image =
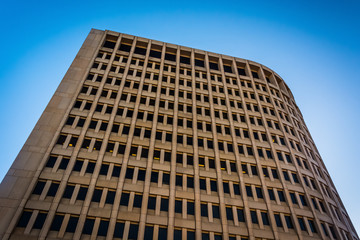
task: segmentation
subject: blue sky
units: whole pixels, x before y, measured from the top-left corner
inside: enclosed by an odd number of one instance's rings
[[[1,37],[0,80],[0,107],[5,117],[0,118],[0,150],[2,154],[0,164],[0,180],[2,179],[24,143],[72,61],[91,28],[107,29],[252,60],[269,67],[281,75],[292,91],[318,148],[349,214],[358,232],[360,232],[360,209],[358,203],[360,192],[358,175],[360,164],[358,151],[360,147],[359,135],[360,105],[360,76],[357,72],[360,66],[360,20],[358,15],[360,8],[360,1],[276,1],[165,1],[161,2],[101,1],[43,1],[32,2],[28,1],[10,1],[1,3],[0,12]]]

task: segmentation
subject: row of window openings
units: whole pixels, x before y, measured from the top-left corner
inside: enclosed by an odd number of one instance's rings
[[[95,235],[99,237],[106,237],[108,234],[110,219],[102,218],[87,216],[81,231],[82,235]],[[66,233],[75,233],[79,220],[80,215],[72,215],[64,213],[56,213],[50,226],[50,231],[59,231],[63,228]],[[112,238],[119,238],[121,239],[126,238],[130,240],[134,240],[138,239],[139,229],[139,223],[134,222],[116,221]],[[152,240],[156,239],[160,240],[167,239],[168,235],[167,226],[146,224],[144,231],[144,240]],[[175,226],[173,237],[170,239],[179,240],[183,239],[183,235],[189,240],[195,240],[195,229],[182,229]],[[33,210],[25,209],[22,214],[17,224],[17,227],[22,228],[26,228],[28,225],[33,214]],[[37,213],[34,224],[30,227],[33,229],[42,229],[47,217],[48,212],[44,211],[41,211]],[[216,233],[203,231],[201,235],[201,240],[222,240],[222,233]],[[229,240],[237,240],[236,235],[229,234]],[[241,237],[241,240],[248,240],[248,237]]]
[[[176,177],[176,186],[183,187],[184,181],[186,181],[187,188],[194,188],[194,178],[190,176],[181,175],[177,174]],[[262,199],[264,198],[262,190],[259,186],[246,185],[245,188],[247,197],[254,197],[254,192],[258,198]],[[46,196],[53,197],[55,196],[59,188],[60,182],[53,182],[49,181],[50,185],[48,186]],[[298,196],[303,206],[308,206],[305,196],[302,194],[295,194],[294,192],[290,192],[290,197],[293,204],[298,204]],[[46,185],[46,180],[39,180],[36,185],[32,193],[36,195],[41,195]],[[63,198],[71,199],[75,189],[75,184],[67,184],[67,185],[63,194]],[[114,202],[116,191],[115,189],[108,189],[106,196],[104,195],[106,204],[113,204]],[[87,186],[80,186],[75,200],[85,200],[86,195],[88,190]],[[94,191],[92,198],[92,202],[100,202],[103,195],[103,189],[97,187]],[[128,206],[129,203],[130,193],[123,192],[119,205]],[[134,203],[133,207],[140,208],[142,200],[142,195],[137,193],[134,197]],[[146,169],[139,169],[137,177],[137,181],[145,181]],[[161,198],[161,211],[168,211],[168,198]],[[150,196],[149,199],[148,209],[152,209],[155,210],[156,202],[156,197]],[[170,174],[163,172],[162,175],[162,180],[163,184],[170,185]],[[127,168],[125,178],[132,180],[134,175],[134,168]],[[159,178],[159,171],[152,171],[151,176],[151,182],[157,183]],[[217,185],[216,180],[210,180],[210,190],[216,192],[217,192]],[[206,190],[206,180],[200,177],[200,190]],[[224,193],[230,193],[229,183],[224,181],[223,185],[224,189]],[[239,184],[233,184],[235,195],[240,195],[240,189]],[[284,193],[278,190],[279,201],[285,201]],[[275,196],[272,189],[269,189],[269,195],[271,200],[275,200]],[[194,216],[194,202],[189,202],[192,206],[191,211],[187,213]],[[177,204],[181,202],[178,200],[175,201],[175,213],[182,213],[182,210],[177,211]],[[323,212],[326,212],[325,208],[322,201],[318,201]],[[314,197],[312,201],[315,208],[318,209],[318,205]],[[214,218],[219,218],[218,213]],[[182,209],[181,204],[178,209]]]
[[[192,155],[186,154],[176,153],[176,163],[180,164],[184,164],[192,166],[194,165],[194,160]],[[236,162],[227,160],[220,159],[220,164],[221,170],[229,172],[237,172]],[[199,167],[210,169],[215,169],[215,161],[213,158],[201,157],[201,155],[198,159]],[[258,176],[256,165],[251,165],[243,163],[241,166],[241,170],[243,174],[249,175],[249,171],[252,176]],[[270,168],[270,170],[266,167],[262,167],[262,172],[265,177],[270,178],[270,173],[273,179],[279,179],[278,173],[275,168]],[[291,175],[294,183],[299,183],[299,181],[296,173],[292,172],[289,173],[285,170],[283,170],[283,175],[285,180],[291,182],[290,175]],[[88,161],[85,173],[93,173],[95,167],[96,161]],[[76,160],[73,171],[81,172],[84,160]],[[51,168],[56,164],[57,156],[53,155],[50,156],[46,166]],[[66,169],[69,161],[69,157],[63,157],[59,166],[58,169]],[[100,171],[100,175],[107,175],[109,168],[110,164],[102,164]],[[113,168],[112,177],[119,177],[121,166],[116,164]],[[164,162],[171,162],[171,152],[164,152]],[[154,150],[154,160],[159,160],[161,154],[160,150]],[[145,170],[140,170],[141,179],[145,180]],[[137,155],[137,150],[133,149],[133,155]],[[312,185],[316,187],[315,183],[313,179],[311,179]],[[304,177],[304,181],[308,184],[308,179]]]
[[[95,139],[93,144],[91,138],[85,138],[82,144],[81,148],[89,149],[90,146],[93,145],[93,150],[100,150],[103,141],[99,139]],[[139,155],[147,159],[149,152],[148,148],[143,148],[141,149],[136,146],[132,146],[130,150],[130,155],[135,156]],[[67,136],[62,134],[58,138],[57,144],[65,144]],[[109,142],[106,151],[112,153],[115,147],[115,142]],[[77,141],[77,137],[72,136],[69,141],[68,146],[75,146]],[[124,154],[126,145],[122,144],[119,144],[118,149],[118,154]],[[218,149],[221,151],[225,151],[224,142],[218,141]],[[177,143],[181,144],[185,142],[182,135],[178,135],[177,139]],[[232,144],[228,143],[225,145],[227,146],[226,150],[229,152],[233,152],[233,148]],[[265,152],[268,159],[273,159],[271,151],[266,149]],[[263,149],[258,147],[258,154],[260,158],[264,157]],[[213,143],[210,139],[206,141],[208,148],[213,149]],[[252,147],[246,147],[247,153],[249,156],[253,155]],[[204,139],[198,139],[198,146],[203,148],[204,144]],[[292,163],[291,156],[285,153],[285,158],[288,163]],[[193,145],[192,138],[186,137],[186,141],[187,145]],[[277,156],[280,161],[285,161],[281,152],[277,152]],[[243,146],[239,144],[238,148],[240,154],[245,154]],[[165,141],[171,141],[172,137],[170,133],[165,135]],[[159,155],[161,151],[155,150],[154,157],[155,159]],[[165,157],[165,161],[168,160],[170,161],[170,152],[166,152],[169,156]],[[157,134],[155,139],[162,139],[163,135]],[[189,161],[188,159],[188,165],[193,165],[193,160]],[[305,184],[309,186],[307,178],[304,178]],[[314,189],[316,189],[316,186],[313,180],[311,180]],[[289,181],[288,175],[284,174],[284,178]],[[295,183],[299,183],[298,179],[293,177]],[[232,169],[235,169],[235,163],[231,163],[230,166],[234,166]],[[199,164],[203,166],[201,159]],[[156,133],[161,133],[160,131]],[[140,150],[140,153],[137,151]],[[298,163],[299,161],[297,157]],[[211,168],[211,164],[209,167]]]
[[[197,124],[198,129],[201,130],[211,131],[211,127],[210,123],[206,123],[204,128],[203,122],[199,122]],[[224,127],[224,133],[220,126],[222,125],[217,125],[216,129],[217,133],[230,134],[230,127]],[[259,140],[260,133],[261,135],[262,141],[267,141],[266,134],[262,133],[253,132],[255,140]],[[65,124],[72,125],[75,119],[75,116],[70,116]],[[79,118],[77,125],[79,127],[83,127],[85,120],[85,118]],[[138,119],[143,120],[144,118],[145,112],[139,111],[137,117]],[[99,129],[105,131],[107,127],[107,122],[102,122]],[[166,123],[172,125],[173,123],[173,117],[167,116]],[[129,109],[126,114],[126,117],[133,117],[133,110]],[[153,114],[149,113],[148,114],[145,120],[150,121],[154,120],[153,119]],[[158,115],[158,122],[164,123],[164,115]],[[116,132],[119,128],[120,124],[114,124],[113,127],[112,132]],[[243,130],[243,138],[249,138],[248,130]],[[124,108],[119,108],[117,113],[123,117],[124,112]],[[192,128],[192,121],[188,120],[187,119],[186,124],[187,128]],[[178,126],[185,126],[183,121],[180,117],[178,120]],[[240,133],[240,129],[236,128],[235,131],[236,136],[242,136]],[[283,137],[278,137],[281,144],[286,145]],[[98,105],[97,110],[101,111],[104,105]],[[259,117],[256,122],[260,125],[262,125],[262,121]],[[278,143],[277,137],[272,136],[274,143]],[[245,116],[241,115],[240,121],[245,121]],[[96,121],[94,119],[91,125],[95,128]],[[105,111],[112,111],[112,107],[107,107]],[[272,121],[267,121],[268,125],[272,125]],[[250,118],[251,122],[255,123],[254,118]],[[275,122],[275,127],[279,127],[278,123]],[[215,112],[216,115],[221,113]]]
[[[128,87],[131,89],[139,89],[139,83],[131,80],[126,80],[124,87]],[[150,84],[143,84],[143,91],[157,92],[157,86]],[[119,87],[121,80],[113,77],[109,77],[105,80],[107,84],[118,85]],[[197,89],[208,90],[207,84],[204,82],[197,82],[195,85]],[[192,82],[188,80],[187,82],[184,78],[179,80],[179,85],[182,85],[190,87],[192,86]],[[228,93],[238,98],[240,95],[239,91],[234,89],[229,88]],[[93,95],[95,95],[97,90],[92,90],[89,92],[87,92],[88,86],[84,86],[82,93]],[[161,93],[170,95],[174,96],[174,89],[169,89],[167,94],[166,88],[162,88]],[[170,83],[175,83],[175,78],[166,76],[163,76],[163,82],[168,82],[168,78],[170,79]],[[260,101],[265,101],[271,104],[270,98],[266,96],[259,95]],[[191,93],[180,92],[180,97],[187,96],[188,99],[191,99]],[[93,80],[94,74],[90,73],[87,79],[89,80]],[[96,81],[101,82],[103,76],[99,75],[96,79]],[[255,100],[255,96],[253,93],[249,93],[251,98]],[[209,97],[205,96],[203,102],[209,102],[208,98]],[[244,97],[249,98],[248,92],[244,92]],[[200,95],[197,95],[197,101],[201,101]],[[224,100],[222,100],[220,104],[225,105]],[[245,85],[245,81],[241,81],[242,85]],[[233,107],[236,105],[230,102],[231,106]],[[241,104],[237,104],[239,108],[242,108]],[[246,84],[249,86],[251,86],[251,83]],[[212,90],[216,91],[216,87]],[[219,91],[223,91],[220,88]]]
[[[90,110],[92,103],[91,101],[81,100],[77,100],[74,105],[74,109]],[[113,106],[109,105],[99,104],[96,107],[95,111],[102,113],[111,114],[112,110],[113,110]],[[133,109],[123,108],[125,107],[119,107],[117,111],[117,115],[124,117],[124,113],[126,112],[125,117],[133,117]],[[197,114],[204,116],[211,116],[210,109],[202,107],[197,107]],[[263,122],[262,122],[261,118],[258,118],[250,116],[249,119],[251,124],[257,125],[259,126],[263,126]],[[233,120],[239,122],[246,123],[245,116],[233,113],[232,116]],[[279,123],[271,120],[267,120],[268,127],[280,130]],[[214,113],[216,117],[224,119],[228,119],[226,113],[216,110],[215,109]],[[185,106],[179,103],[178,108],[179,111],[187,110],[187,112],[192,112],[192,106]],[[171,102],[160,101],[160,107],[165,107],[165,103],[167,102],[170,109],[173,109],[173,103]],[[140,114],[137,118],[141,120],[145,113],[140,111],[139,114]],[[146,98],[142,97],[139,103],[146,103]],[[150,99],[150,105],[155,105],[155,99]],[[152,120],[153,114],[150,114],[147,120],[150,121]],[[135,102],[136,98],[133,99],[131,98],[136,96],[131,96],[130,99],[131,101]]]
[[[85,138],[80,148],[89,149],[91,145],[91,150],[100,150],[102,143],[102,139],[97,139]],[[56,144],[63,145],[67,142],[69,147],[73,147],[77,144],[78,137],[70,135],[60,134],[60,135]],[[147,158],[149,152],[148,148],[142,148],[141,150],[136,146],[132,146],[130,151],[130,155],[136,156],[137,155],[141,155],[141,157]],[[228,142],[218,141],[218,145],[217,148],[221,151],[234,152],[233,144]],[[182,144],[193,145],[193,139],[191,136],[181,135],[177,135],[176,141],[178,144]],[[198,147],[205,147],[205,146],[209,149],[214,149],[214,144],[212,140],[204,138],[198,138]],[[253,148],[250,146],[242,145],[238,145],[238,153],[244,155],[245,153],[244,149],[246,149],[248,156],[254,156]],[[165,132],[165,134],[162,132],[157,132],[155,138],[159,140],[172,141],[172,133]],[[110,142],[107,144],[106,151],[107,152],[113,153],[115,149],[115,142]],[[126,145],[119,143],[117,153],[120,154],[124,154]],[[265,149],[266,156],[269,160],[274,158],[270,149]],[[265,157],[263,148],[257,148],[258,155],[261,159]],[[281,152],[277,152],[278,159],[281,161],[285,161]],[[293,163],[289,154],[285,154],[286,159],[288,163]],[[123,128],[123,133],[128,134],[129,127]],[[146,136],[150,136],[150,131],[149,129]],[[140,135],[140,131],[134,134],[136,135]],[[140,151],[138,154],[138,148]]]
[[[114,123],[112,128],[112,132],[122,135],[128,135],[131,126]],[[135,127],[134,132],[134,136],[142,136],[146,138],[151,138],[151,129],[138,127]],[[96,120],[92,120],[90,124],[89,128],[94,129],[99,125],[99,130],[106,131],[108,123],[103,121],[100,123]],[[165,136],[164,140],[168,141],[172,141],[172,132],[168,132],[156,131],[156,140],[162,140],[164,134]],[[177,122],[177,126],[180,127],[192,128],[193,124],[191,120],[187,120],[182,118],[178,118]],[[211,133],[212,129],[211,124],[206,122],[201,122],[197,121],[197,130],[205,130]],[[169,116],[165,115],[158,115],[158,122],[170,125],[173,125],[173,118]],[[243,129],[235,128],[235,136],[243,138],[249,138],[249,131]],[[230,135],[230,128],[225,126],[220,125],[216,125],[216,132],[225,135]],[[265,133],[253,131],[253,135],[255,140],[261,140],[264,142],[268,141]],[[286,145],[283,137],[273,135],[273,142],[278,143],[276,138],[279,138],[282,145]],[[68,120],[67,125],[72,125],[75,118],[70,116]],[[142,120],[144,116],[140,111],[137,116]],[[152,119],[152,114],[150,117],[148,114],[148,118]],[[164,117],[164,116],[166,116],[166,121]],[[82,122],[85,120],[83,118]],[[119,132],[120,128],[122,130]]]
[[[146,55],[147,51],[146,47],[147,43],[143,43],[144,46],[135,46],[134,50],[134,54]],[[175,62],[177,59],[176,55],[173,51],[169,52],[167,50],[163,56],[165,60]],[[219,63],[217,58],[210,57],[209,67],[213,70],[219,70]],[[162,55],[161,51],[153,49],[150,49],[149,54],[151,58],[161,59]],[[190,58],[186,52],[184,56],[182,52],[179,57],[180,63],[185,64],[191,64]],[[237,71],[239,75],[247,75],[245,69],[245,63],[236,63],[237,67]],[[124,43],[120,43],[119,50],[125,52],[125,55],[129,53],[132,47],[129,45]],[[204,59],[198,58],[196,55],[194,61],[196,67],[205,67]],[[233,73],[233,69],[230,62],[226,64],[224,62],[223,67],[224,71],[229,73]],[[255,78],[259,78],[258,72],[259,68],[255,66],[250,66],[252,76]],[[114,49],[115,47],[115,42],[105,41],[103,46],[107,48]],[[270,78],[271,73],[265,70],[264,71],[266,76],[265,77],[268,82],[270,82],[269,76]],[[103,52],[99,53],[103,55]],[[115,60],[119,60],[116,57]],[[226,61],[228,60],[223,60]]]
[[[117,91],[110,90],[103,90],[100,96],[111,99],[116,99],[117,95]],[[97,91],[97,88],[92,88],[88,86],[84,86],[81,91],[81,93],[92,95],[96,95]],[[129,100],[131,102],[135,102],[137,97],[130,94],[123,93],[120,100],[125,101]],[[259,112],[258,106],[254,104],[247,103],[246,106],[247,110],[252,111]],[[185,95],[187,99],[192,99],[192,93],[189,92],[179,91],[179,97],[183,98]],[[225,99],[213,98],[214,105],[215,104],[226,106]],[[161,94],[167,94],[171,96],[176,95],[173,89],[166,92],[166,88],[161,88]],[[168,109],[174,109],[174,106],[172,102],[168,102]],[[146,104],[146,97],[141,97],[140,103]],[[161,99],[160,103],[160,107],[165,107],[165,101]],[[232,99],[230,102],[230,106],[235,108],[235,103]],[[155,106],[155,98],[152,102],[150,99],[149,105]],[[276,115],[273,109],[270,109],[270,114],[274,116]],[[196,96],[197,100],[201,101],[201,95],[197,94]],[[268,107],[263,107],[264,113],[268,113]],[[207,96],[204,97],[204,102],[210,102]],[[139,88],[139,83],[134,83],[134,88]],[[157,87],[152,87],[151,91],[155,92],[157,91]],[[237,102],[237,107],[242,108],[241,102]],[[79,103],[73,107],[80,108]],[[144,85],[145,89],[147,89],[148,85]],[[227,119],[227,116],[224,116],[224,119]],[[196,113],[201,114],[199,111]],[[187,112],[192,112],[191,110]],[[130,97],[127,96],[130,95]],[[216,110],[215,113],[216,115]]]
[[[71,135],[60,134],[56,144],[65,146],[64,145],[66,142],[68,147],[75,147],[79,136]],[[102,139],[89,138],[85,138],[82,143],[81,148],[88,149],[96,150],[100,150],[102,143]],[[142,157],[147,158],[149,152],[148,148],[142,148],[141,150],[136,146],[132,146],[130,151],[130,155],[134,156],[139,155]],[[182,144],[193,145],[193,140],[192,136],[181,135],[177,135],[176,140],[178,144]],[[198,138],[198,147],[206,147],[209,149],[214,149],[214,145],[213,140],[208,139],[204,138]],[[221,151],[234,152],[233,144],[225,142],[219,141],[218,144],[218,149]],[[116,143],[111,141],[107,144],[106,151],[107,152],[113,153],[115,148]],[[124,154],[126,145],[119,143],[117,153],[120,154]],[[252,156],[254,155],[252,147],[248,146],[244,148],[246,148],[248,155]],[[165,133],[165,141],[171,141],[172,137],[172,133]],[[245,154],[243,145],[238,145],[238,150],[240,154]],[[163,136],[161,132],[157,132],[156,139],[162,139]],[[272,158],[271,150],[266,150],[268,158]],[[138,154],[138,148],[141,152]]]
[[[127,167],[125,175],[125,179],[134,180],[134,176],[138,181],[145,181],[146,169],[136,169],[133,167]],[[150,182],[155,183],[161,182],[166,185],[170,185],[170,173],[161,171],[152,171],[150,177]],[[194,188],[194,176],[177,174],[175,180],[175,186],[179,187]],[[203,190],[211,192],[218,192],[218,188],[216,179],[200,178],[199,180],[200,190]],[[254,197],[255,193],[258,199],[262,199],[264,198],[262,190],[260,186],[246,185],[245,187],[247,197]],[[230,183],[224,180],[223,185],[223,189],[224,193],[230,194],[230,188],[235,195],[240,195],[240,187],[239,183]],[[55,196],[59,186],[60,182],[51,182],[51,183],[47,190],[46,196]],[[46,184],[46,180],[39,180],[33,191],[33,194],[41,195]],[[68,184],[63,195],[63,198],[71,198],[75,188],[75,184]],[[78,194],[75,200],[84,200],[86,196],[87,190],[87,186],[81,186],[78,191]],[[109,190],[105,203],[109,203],[112,204],[114,200],[116,190]],[[102,164],[99,175],[107,175],[109,170],[109,164]],[[89,162],[86,168],[86,173],[93,173],[95,166],[95,162]],[[119,177],[121,169],[120,165],[113,167],[112,176]],[[73,171],[81,171],[83,161],[77,159]],[[285,197],[282,190],[277,190],[278,196],[280,201],[285,203]],[[308,206],[304,195],[298,194],[303,206]],[[267,189],[271,200],[275,200],[275,195],[273,189]],[[298,202],[295,196],[295,193],[290,193],[293,204],[297,204]],[[242,165],[242,169],[244,173],[248,173],[247,170],[246,165]],[[251,170],[254,175],[257,175],[257,170],[251,166]],[[325,213],[324,206],[320,201],[320,206]],[[316,202],[313,202],[315,208],[318,209]],[[272,171],[273,175],[277,175],[277,171]],[[101,200],[98,196],[99,201]]]
[[[110,73],[118,74],[122,74],[125,72],[125,68],[121,66],[112,65],[110,68]],[[94,62],[92,66],[93,69],[100,70],[106,70],[108,65],[108,64],[100,62]],[[141,77],[142,73],[142,71],[137,69],[131,68],[130,68],[127,74],[128,76]],[[180,68],[179,73],[181,75],[188,76],[192,76],[192,70],[184,68]],[[222,78],[219,76],[211,75],[210,78],[213,81],[218,82],[222,82]],[[171,72],[175,73],[176,69],[175,67],[165,66],[164,67],[164,71]],[[195,77],[199,78],[206,79],[206,73],[195,72]],[[148,64],[148,68],[151,68],[160,69],[160,67],[158,64],[154,64],[150,62]],[[148,71],[148,73],[146,73],[145,78],[151,79],[151,75]],[[153,78],[154,80],[158,80],[159,79],[158,74],[154,74]],[[233,83],[237,80],[234,80],[233,82]]]
[[[259,220],[260,218],[263,225],[270,225],[269,218],[267,212],[253,209],[250,209],[250,216],[252,224],[259,224]],[[317,234],[318,230],[313,219],[305,218],[297,216],[297,220],[302,231],[310,231]],[[244,210],[239,208],[234,209],[229,206],[226,209],[226,218],[230,221],[234,221],[235,216],[238,220],[238,222],[245,222]],[[286,224],[287,228],[294,229],[293,221],[290,215],[274,213],[274,216],[277,227],[282,227]],[[56,213],[50,227],[50,231],[60,231],[61,228],[65,221],[65,213]],[[108,235],[109,224],[110,220],[108,219],[98,218],[98,228],[96,234],[97,236],[104,237]],[[17,224],[17,227],[26,229],[33,214],[33,210],[25,209],[22,214]],[[45,211],[39,211],[31,227],[33,229],[42,229],[46,220],[48,213]],[[93,233],[96,219],[95,217],[87,217],[82,230],[82,234],[86,235],[90,235]],[[79,215],[70,215],[65,230],[68,233],[75,233],[79,220]],[[125,221],[118,221],[115,225],[113,236],[115,238],[123,238],[125,226]],[[138,239],[139,226],[138,223],[130,223],[128,234],[128,239]],[[145,225],[144,240],[153,239],[154,233],[154,225]],[[160,226],[158,230],[158,239],[167,239],[167,228],[164,226]],[[174,228],[174,240],[181,240],[183,231],[178,228]],[[187,229],[186,234],[187,240],[195,239],[195,231]],[[220,215],[218,207],[219,206],[213,205],[211,210],[214,218],[216,218],[218,214]],[[201,215],[207,215],[207,211],[208,207],[201,205]],[[202,240],[210,240],[208,232],[202,232]],[[329,226],[330,232],[333,238],[337,239],[337,236],[332,226]],[[324,223],[321,223],[322,228],[325,235],[329,237],[329,234]],[[213,239],[218,240],[222,239],[221,234],[215,234]],[[229,240],[237,239],[231,234]],[[191,209],[191,205],[188,205],[188,209]],[[243,240],[247,238],[240,238]],[[308,224],[305,223],[306,219]]]
[[[127,75],[140,77],[142,73],[142,72],[138,70],[130,69]],[[181,85],[191,87],[192,85],[192,81],[183,79],[179,79],[179,85]],[[115,66],[111,67],[110,72],[119,73],[124,73],[125,69],[121,67],[113,67]],[[212,86],[212,91],[221,93],[225,93],[224,92],[223,88],[219,86],[219,89],[216,88],[216,86]],[[244,87],[246,86],[250,88],[252,88],[252,84],[249,82],[241,81],[241,85]],[[232,93],[232,91],[229,87],[229,94],[236,96],[240,95],[238,90],[235,90],[235,93]],[[93,80],[95,74],[91,73],[87,76],[87,80]],[[163,82],[168,82],[168,76],[164,75],[162,79]],[[221,81],[221,77],[216,77],[213,75],[211,75],[211,79],[213,80],[217,79]],[[145,78],[150,79],[151,79],[151,75],[150,73],[146,73]],[[203,84],[203,88],[202,89],[206,90],[208,89],[206,84],[205,82],[201,84]],[[154,80],[158,80],[159,76],[156,74],[154,74],[153,77]],[[171,77],[170,78],[170,83],[175,83],[175,78]],[[107,78],[107,79],[106,83],[110,83],[112,82],[112,78]],[[251,98],[255,100],[255,96],[253,93],[249,93]],[[99,65],[98,63],[94,63],[93,67],[97,69]],[[200,84],[201,83],[196,83],[196,88],[201,89]],[[244,91],[244,96],[249,99],[248,93]],[[107,66],[106,65],[102,65],[101,70],[105,70]],[[266,96],[266,100],[269,104],[271,100],[267,97]],[[97,77],[96,81],[101,81],[101,77]],[[120,85],[120,80],[118,80],[117,84],[114,85]],[[267,91],[266,90],[266,89],[263,85],[261,89]],[[180,73],[182,73],[185,71],[181,68]],[[236,80],[234,78],[233,83],[236,83]],[[260,100],[264,101],[264,100],[261,96]],[[226,81],[230,83],[230,79],[229,79]],[[136,87],[131,87],[137,89],[138,87],[134,86]],[[260,85],[257,85],[258,87],[260,89]],[[198,73],[196,73],[197,77]],[[131,80],[126,80],[129,81]],[[185,83],[186,80],[186,85]]]
[[[176,61],[176,54],[174,54],[166,52],[164,58],[169,61]],[[136,47],[135,46],[134,53],[137,54],[142,55],[146,55],[146,48]],[[159,58],[160,60],[162,53],[154,50],[150,50],[149,57]],[[180,63],[190,65],[191,63],[190,58],[182,55],[180,55]],[[219,65],[218,63],[213,61],[209,61],[209,67],[211,70],[215,70],[219,71]],[[205,67],[205,64],[204,60],[201,60],[197,58],[194,59],[195,66],[200,67]],[[237,69],[237,73],[242,76],[248,76],[244,67],[239,67],[238,65]],[[226,73],[234,73],[233,68],[231,65],[227,65],[223,64],[223,68]],[[128,45],[121,44],[119,48],[119,50],[127,52],[130,52],[131,47]],[[259,78],[258,69],[256,71],[254,66],[251,70],[251,74],[253,78]],[[270,80],[268,76],[267,75],[266,78],[269,82]]]

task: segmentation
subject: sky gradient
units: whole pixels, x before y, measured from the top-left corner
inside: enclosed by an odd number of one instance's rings
[[[290,88],[303,115],[306,123],[356,229],[360,233],[360,208],[358,202],[360,198],[359,174],[360,164],[358,151],[360,147],[359,135],[360,131],[360,78],[357,71],[360,67],[360,1],[276,1],[176,1],[140,2],[132,3],[128,1],[83,1],[64,1],[56,2],[48,1],[34,3],[27,1],[10,1],[2,3],[0,9],[1,38],[0,43],[2,47],[0,62],[0,107],[3,112],[0,122],[0,131],[2,135],[0,142],[0,181],[4,176],[32,130],[63,77],[91,28],[106,29],[130,34],[256,61],[272,69],[282,77]]]

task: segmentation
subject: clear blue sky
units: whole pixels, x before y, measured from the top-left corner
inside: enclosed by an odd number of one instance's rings
[[[0,72],[0,108],[3,113],[0,119],[0,131],[2,135],[0,139],[0,180],[3,178],[43,111],[91,28],[106,29],[112,30],[239,57],[256,61],[269,67],[282,76],[292,91],[318,148],[358,233],[360,233],[360,208],[358,203],[360,198],[359,176],[360,124],[360,79],[358,71],[360,67],[360,1],[352,1],[315,1],[168,1],[160,2],[150,1],[133,3],[129,1],[85,1],[81,4],[76,1],[3,1],[0,8],[1,43]]]

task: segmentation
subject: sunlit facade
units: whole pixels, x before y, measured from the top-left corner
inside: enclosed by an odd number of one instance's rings
[[[0,238],[7,239],[200,239],[204,240],[287,239],[359,239],[306,126],[290,90],[280,76],[268,68],[256,62],[120,33],[92,29],[51,100],[0,186]]]

